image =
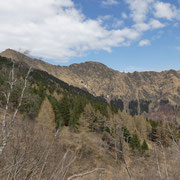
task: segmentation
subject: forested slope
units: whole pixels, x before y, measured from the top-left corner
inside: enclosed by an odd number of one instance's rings
[[[179,152],[179,137],[180,137],[178,124],[161,121],[155,121],[140,115],[136,115],[130,116],[122,107],[122,101],[109,104],[101,97],[96,97],[86,91],[76,87],[71,86],[44,71],[32,68],[29,74],[26,88],[23,96],[21,105],[13,123],[12,129],[9,129],[11,135],[8,139],[2,154],[0,156],[0,175],[1,179],[7,179],[7,177],[18,179],[77,179],[81,176],[84,179],[99,179],[99,175],[103,179],[138,179],[142,178],[147,179],[152,178],[159,179],[160,175],[157,167],[159,166],[162,176],[169,178],[179,177],[178,165],[180,156]],[[0,57],[0,94],[1,122],[3,122],[5,109],[7,104],[6,92],[10,92],[10,99],[8,109],[7,122],[11,122],[11,118],[19,103],[27,73],[31,67],[24,62],[13,62],[9,59]],[[10,90],[10,84],[12,72],[13,72],[16,80],[11,91]],[[137,102],[133,102],[132,105],[134,107]],[[4,142],[2,138],[0,142]],[[2,128],[4,123],[1,123]]]

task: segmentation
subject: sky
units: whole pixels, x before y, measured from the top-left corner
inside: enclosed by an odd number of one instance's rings
[[[180,0],[5,0],[7,1],[0,0],[0,52],[8,48],[19,50],[29,50],[31,56],[38,58],[55,65],[68,65],[74,63],[80,63],[86,61],[98,61],[112,68],[123,72],[144,71],[150,70],[157,71],[172,69],[180,70]]]

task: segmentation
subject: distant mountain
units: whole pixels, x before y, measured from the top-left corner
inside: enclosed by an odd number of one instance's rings
[[[178,114],[180,110],[180,71],[171,70],[167,71],[158,72],[148,71],[144,72],[124,73],[114,70],[108,67],[101,63],[95,62],[87,62],[79,64],[73,64],[69,66],[57,66],[46,63],[40,60],[30,58],[16,51],[8,49],[3,52],[0,55],[4,57],[13,59],[16,61],[23,61],[35,68],[45,71],[61,80],[62,80],[69,84],[86,90],[92,94],[96,96],[102,96],[108,103],[114,104],[118,106],[122,109],[125,109],[129,111],[131,115],[134,115],[142,113],[148,113],[156,119],[160,118],[157,114],[163,114],[169,112],[165,117],[169,119],[174,118],[174,114]]]

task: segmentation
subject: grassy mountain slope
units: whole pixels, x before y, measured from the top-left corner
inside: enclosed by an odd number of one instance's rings
[[[109,102],[114,105],[118,106],[121,110],[125,109],[130,112],[131,115],[135,115],[144,113],[153,118],[160,120],[162,119],[170,121],[173,119],[177,119],[178,123],[180,120],[179,116],[180,112],[180,71],[168,70],[170,71],[157,72],[149,71],[145,72],[123,73],[114,70],[109,68],[101,63],[93,62],[87,62],[79,64],[73,64],[69,66],[55,66],[36,59],[33,59],[23,55],[20,53],[10,49],[8,49],[0,54],[1,56],[13,59],[17,61],[23,61],[33,67],[47,72],[57,78],[69,84],[82,89],[86,90],[92,94],[96,96],[101,96]],[[167,116],[163,116],[164,113]]]
[[[100,178],[110,180],[135,178],[133,179],[148,179],[150,178],[159,179],[156,162],[157,155],[161,167],[163,175],[166,175],[163,152],[165,152],[169,160],[168,169],[170,178],[178,177],[178,170],[173,167],[178,167],[179,157],[176,153],[176,146],[179,142],[179,131],[175,124],[170,124],[163,122],[156,122],[139,115],[133,117],[129,115],[124,111],[122,112],[117,108],[106,103],[103,98],[97,97],[77,87],[72,86],[44,71],[37,69],[32,69],[28,79],[28,83],[20,110],[16,119],[12,135],[2,156],[0,156],[0,179],[7,179],[7,177],[19,179],[62,179],[66,179],[72,175],[90,171],[96,168],[101,168],[87,176],[82,176],[83,180]],[[17,81],[10,97],[10,104],[8,112],[9,116],[12,114],[18,103],[25,76],[29,68],[25,61],[15,63],[15,73]],[[3,114],[6,102],[3,93],[8,89],[9,74],[13,64],[11,60],[0,56],[0,106]],[[53,135],[58,128],[61,131],[53,139]],[[173,144],[175,138],[176,145]],[[107,71],[110,71],[107,67]]]
[[[112,96],[116,96],[125,100],[144,99],[151,100],[159,98],[160,99],[164,99],[168,98],[172,103],[180,105],[180,90],[179,92],[180,84],[180,71],[176,71],[172,70],[160,72],[161,73],[149,71],[145,72],[123,73],[114,70],[109,68],[101,63],[93,62],[87,62],[79,64],[73,64],[68,67],[60,66],[54,66],[44,62],[36,59],[32,59],[17,52],[13,50],[7,50],[3,52],[2,51],[1,56],[14,59],[18,61],[22,59],[28,64],[38,69],[45,71],[62,80],[66,82],[75,86],[82,87],[87,83],[87,88],[90,93],[94,93],[98,96],[102,95],[106,96],[108,95]],[[23,56],[23,59],[18,57]]]

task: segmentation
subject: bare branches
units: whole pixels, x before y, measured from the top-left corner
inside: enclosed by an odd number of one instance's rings
[[[9,83],[8,81],[9,87],[10,85],[9,92],[7,89],[7,93],[4,93],[6,100],[6,104],[4,112],[4,115],[2,123],[2,144],[0,146],[0,155],[1,155],[7,143],[7,130],[6,132],[7,124],[7,116],[9,107],[9,103],[11,92],[12,94],[13,87],[16,81],[15,77],[14,76],[14,62],[12,68],[12,69],[9,74]]]
[[[103,170],[104,171],[106,169],[102,168],[96,168],[96,169],[82,173],[73,175],[67,178],[67,180],[71,180],[75,178],[80,177],[86,176],[97,171],[102,171]]]
[[[177,138],[175,137],[173,131],[169,125],[170,124],[167,124],[168,132],[169,132],[172,139],[173,143],[175,146],[177,151],[180,153],[180,147],[177,142],[178,142]]]
[[[123,134],[124,133],[120,124],[116,118],[115,120],[115,158],[117,162],[118,158],[118,155],[120,155],[120,157],[124,165],[128,175],[131,180],[132,176],[132,175],[130,170],[126,161],[125,154],[125,140]]]
[[[44,162],[40,172],[39,178],[38,179],[40,180],[45,166],[47,162],[47,159],[49,155],[51,148],[54,143],[55,139],[57,136],[59,132],[59,128],[56,132],[52,142],[50,145],[46,154]]]
[[[15,69],[14,62],[12,68],[12,69],[9,74],[9,80],[8,85],[9,83],[9,88],[6,93],[4,93],[6,99],[6,103],[4,112],[4,116],[2,122],[2,142],[0,146],[0,156],[3,152],[5,147],[6,147],[8,140],[9,137],[12,131],[12,129],[14,122],[16,116],[22,104],[22,102],[27,84],[28,78],[31,71],[31,68],[29,68],[29,69],[26,76],[24,80],[24,85],[22,89],[20,97],[19,102],[9,122],[8,121],[7,119],[9,106],[10,97],[14,87],[17,80],[15,77]]]

